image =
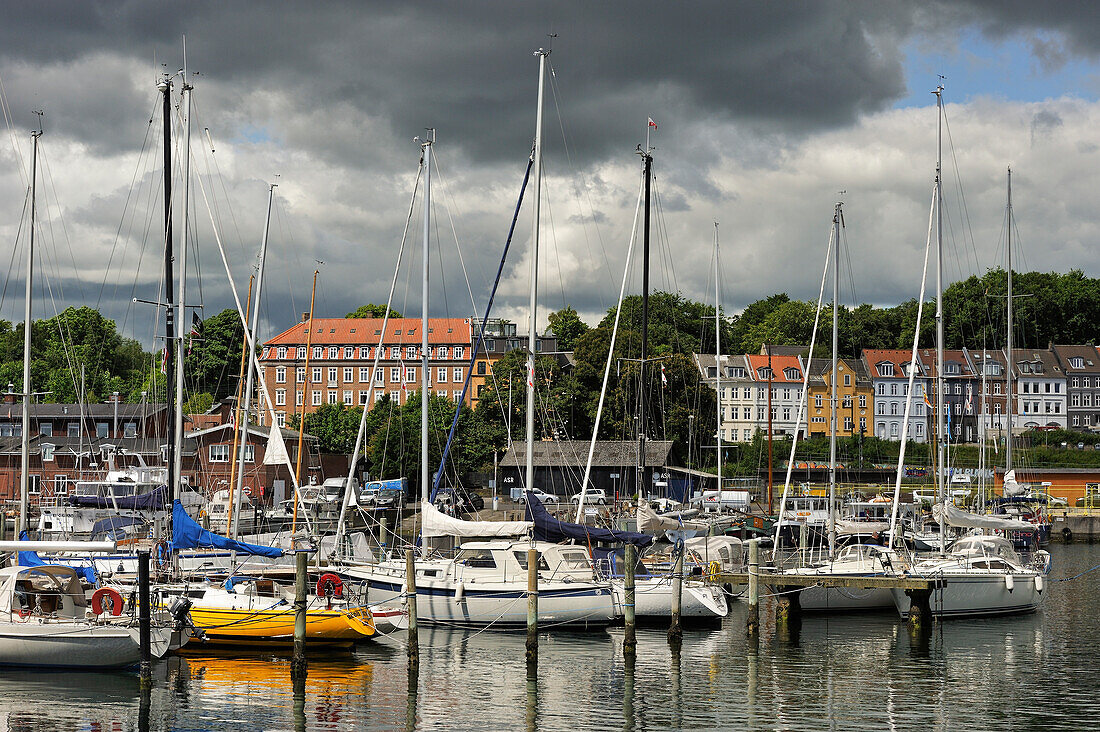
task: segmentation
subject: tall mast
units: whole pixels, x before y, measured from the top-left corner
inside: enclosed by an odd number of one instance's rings
[[[720,333],[721,329],[720,314],[719,274],[720,270],[719,263],[719,223],[714,221],[715,263],[715,316],[716,338],[716,380],[715,384],[717,399],[717,434],[716,432],[718,491],[722,490],[722,421],[723,413],[721,383],[721,346]]]
[[[175,340],[175,306],[173,300],[173,285],[174,281],[173,264],[174,246],[173,241],[172,178],[171,127],[171,98],[172,80],[166,74],[158,84],[157,88],[162,94],[164,209],[164,283],[166,320],[165,325],[165,359],[167,423],[171,432],[168,439],[166,460],[168,500],[170,506],[175,496],[175,488],[178,478],[176,458],[177,424],[175,398],[176,345]]]
[[[534,384],[535,374],[537,285],[539,250],[541,190],[543,105],[544,91],[545,67],[550,50],[540,48],[533,54],[539,57],[539,74],[533,170],[533,200],[531,270],[529,305],[529,324],[527,364],[526,417],[526,467],[524,489],[534,490],[534,466],[533,451],[536,402]],[[583,497],[587,486],[582,486],[580,504],[583,504]]]
[[[935,472],[937,497],[937,503],[944,503],[947,499],[944,482],[944,473],[946,465],[945,443],[949,438],[944,421],[944,345],[942,259],[943,261],[943,231],[942,154],[942,135],[943,113],[942,92],[944,88],[941,83],[934,92],[937,98],[938,119],[937,138],[936,191],[937,218],[936,299],[936,346],[937,350],[936,363],[936,414],[938,466]],[[940,552],[942,556],[946,551],[944,514],[941,509],[939,516]]]
[[[312,346],[312,337],[313,331],[312,322],[314,315],[316,284],[319,270],[314,271],[311,293],[310,309],[307,324],[306,353],[303,367],[305,374],[302,392],[302,406],[299,415],[299,430],[297,446],[295,473],[295,482],[301,486],[301,471],[305,413],[305,407],[311,391],[311,381],[309,363]],[[295,500],[292,515],[292,534],[296,531],[298,500]],[[345,489],[355,489],[351,484],[352,475],[349,470],[348,480],[345,485]],[[297,395],[294,400],[297,404]],[[295,374],[295,383],[297,379]]]
[[[29,451],[30,411],[29,407],[32,396],[30,376],[30,364],[32,321],[31,306],[35,231],[36,223],[36,170],[38,141],[43,131],[40,123],[39,129],[31,133],[32,137],[31,194],[31,213],[29,233],[29,245],[27,249],[24,314],[23,390],[21,441],[21,476],[19,524],[16,535],[27,529],[29,490],[29,474],[30,468]]]
[[[1012,228],[1011,167],[1007,171],[1007,284],[1007,346],[1006,375],[1007,380],[1006,403],[1006,408],[1008,420],[1008,429],[1006,439],[1005,474],[1012,470],[1012,431],[1014,394],[1013,369],[1014,365],[1013,350],[1013,287],[1012,264]]]
[[[183,233],[181,242],[179,276],[179,295],[177,312],[182,321],[179,326],[179,336],[175,374],[175,424],[173,436],[174,466],[175,474],[181,482],[180,489],[182,493],[182,445],[184,425],[183,405],[184,383],[184,333],[189,332],[185,297],[187,274],[190,152],[190,111],[192,86],[187,83],[186,54],[186,46],[184,46],[184,65],[181,84],[184,97],[184,108],[183,127],[184,137],[182,169],[183,194],[181,211]]]
[[[648,495],[648,488],[645,484],[646,403],[645,397],[646,385],[645,377],[647,357],[649,288],[651,197],[651,183],[652,157],[647,141],[647,150],[642,154],[643,162],[644,186],[643,249],[641,349],[639,376],[638,411],[638,457],[636,469],[636,491],[641,499]]]
[[[236,489],[231,496],[233,507],[233,518],[229,536],[236,538],[238,532],[241,497],[244,491],[244,480],[246,449],[248,445],[248,430],[253,388],[253,382],[255,370],[255,355],[249,352],[245,389],[243,395],[243,405],[241,423],[241,436],[238,457]],[[251,341],[246,334],[246,343],[257,343],[256,339],[263,281],[271,212],[274,190],[277,184],[271,183],[269,187],[269,194],[264,228],[259,257],[254,303],[252,308],[250,329]]]
[[[429,502],[430,471],[428,453],[428,430],[429,378],[428,352],[429,308],[429,249],[431,201],[431,154],[434,137],[434,129],[429,129],[422,144],[424,163],[424,178],[425,182],[423,206],[424,210],[423,228],[422,279],[421,367],[421,497],[422,505]],[[427,542],[422,542],[422,552],[427,553]]]
[[[766,345],[767,357],[768,381],[768,396],[767,403],[768,417],[767,421],[768,437],[768,512],[769,516],[772,510],[773,496],[773,419],[772,396],[773,390],[772,385],[773,381],[772,356],[770,349],[770,345]]]
[[[841,205],[839,201],[835,207],[834,217],[833,258],[832,356],[831,369],[831,398],[830,451],[828,514],[828,539],[830,560],[834,556],[836,540],[836,518],[834,508],[836,497],[837,432],[838,426],[838,321],[839,299],[839,250]]]

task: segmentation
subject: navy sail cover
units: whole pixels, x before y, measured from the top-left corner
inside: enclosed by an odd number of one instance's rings
[[[173,506],[173,532],[172,549],[214,548],[233,551],[245,554],[274,558],[283,557],[283,550],[277,547],[255,545],[237,541],[215,534],[205,529],[188,515],[180,501],[176,499]]]
[[[547,541],[556,543],[566,540],[577,540],[585,542],[596,542],[617,544],[630,543],[642,547],[649,545],[655,538],[650,535],[636,532],[620,531],[563,521],[552,516],[535,496],[529,490],[526,494],[526,520],[534,522],[534,539],[541,541]]]

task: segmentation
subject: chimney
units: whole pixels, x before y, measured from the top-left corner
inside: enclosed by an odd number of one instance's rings
[[[301,322],[307,322],[309,319],[309,312],[303,312],[301,318]]]

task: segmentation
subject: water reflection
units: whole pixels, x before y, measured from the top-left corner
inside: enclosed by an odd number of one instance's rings
[[[524,635],[422,628],[420,674],[409,674],[404,646],[390,639],[368,644],[338,658],[312,657],[307,677],[298,686],[291,683],[289,658],[195,653],[155,664],[152,695],[142,700],[136,674],[0,672],[0,730],[63,730],[288,729],[328,730],[521,729],[544,731],[594,729],[646,730],[723,728],[824,730],[839,729],[1072,729],[1091,726],[1099,687],[1094,670],[1100,661],[1100,627],[1092,616],[1100,595],[1100,571],[1072,583],[1050,583],[1045,611],[1034,616],[935,623],[931,634],[911,638],[905,623],[891,614],[839,617],[806,614],[796,637],[779,632],[771,605],[762,606],[759,639],[745,638],[745,605],[735,603],[722,629],[685,631],[681,652],[674,653],[661,629],[639,629],[636,658],[623,657],[621,628],[597,633],[543,634],[537,668],[526,666]],[[1100,546],[1053,547],[1060,577],[1100,564]]]

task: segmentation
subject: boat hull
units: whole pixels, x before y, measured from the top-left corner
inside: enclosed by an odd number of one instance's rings
[[[295,612],[293,606],[288,604],[270,609],[234,609],[194,606],[190,612],[192,621],[196,627],[204,631],[208,643],[239,645],[288,645],[294,641]],[[369,609],[323,609],[311,608],[307,610],[306,629],[306,642],[310,644],[348,645],[371,638],[375,631]]]
[[[130,667],[140,662],[139,632],[137,628],[109,624],[91,625],[84,623],[52,622],[48,623],[29,622],[25,623],[7,623],[0,625],[0,664],[11,666],[76,669],[104,669]],[[168,651],[171,634],[155,629],[151,634],[151,650],[154,658],[162,656]]]
[[[1034,612],[1041,606],[1042,593],[1036,586],[1037,574],[1029,572],[1011,574],[1013,581],[1013,589],[1009,591],[1004,574],[975,574],[946,572],[935,577],[943,583],[942,588],[933,591],[929,603],[934,617],[951,618],[1022,614]],[[896,607],[901,617],[908,617],[911,605],[910,598],[900,589],[890,590]]]
[[[800,608],[805,611],[863,611],[888,610],[895,607],[894,599],[891,590],[882,588],[867,589],[826,587],[807,587],[800,592]]]
[[[681,619],[717,620],[725,617],[728,613],[728,606],[724,593],[721,588],[696,582],[692,583],[685,582],[682,588],[681,599]],[[671,578],[663,577],[654,579],[640,578],[635,579],[635,616],[639,619],[670,619],[674,587]],[[616,601],[620,614],[625,604],[625,586],[623,580],[616,578],[612,583]]]

